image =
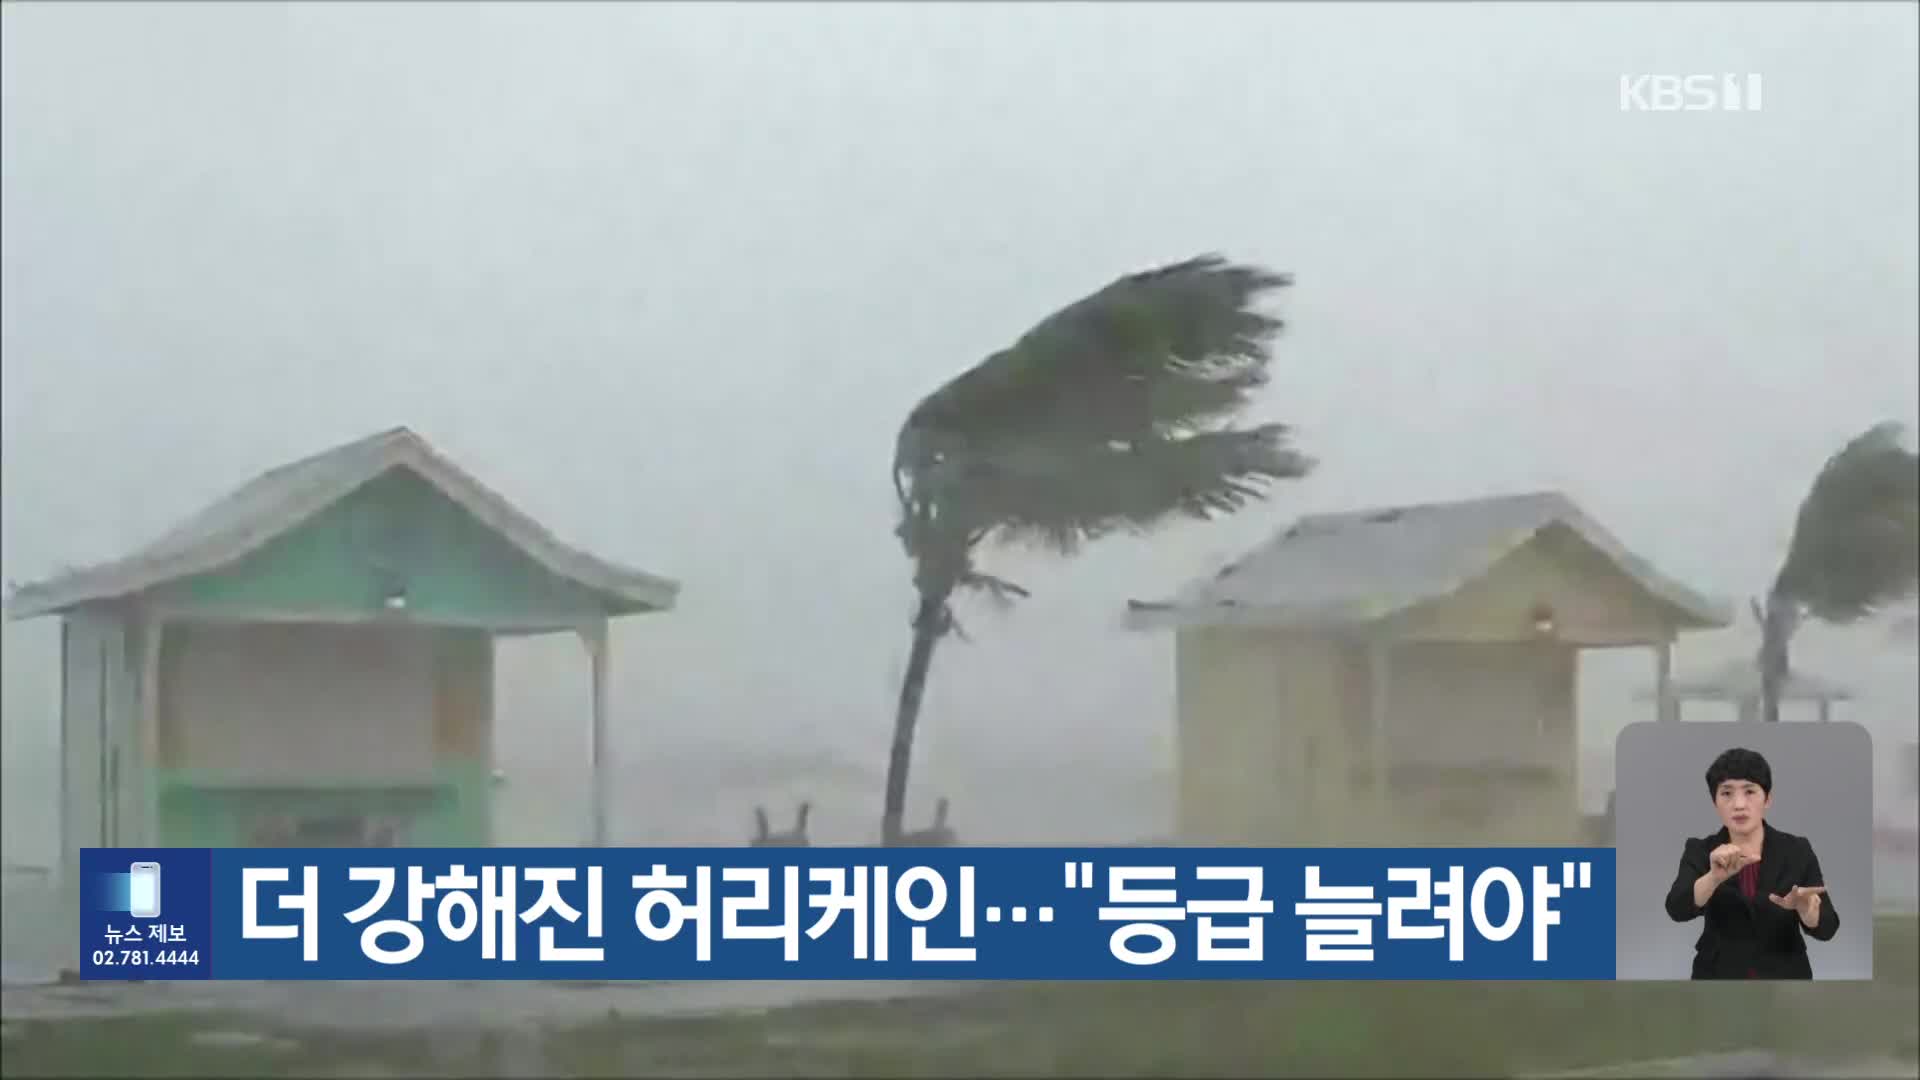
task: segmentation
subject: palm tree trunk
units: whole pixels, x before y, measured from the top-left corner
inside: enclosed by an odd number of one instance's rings
[[[1789,602],[1776,592],[1768,598],[1762,623],[1762,641],[1759,659],[1761,686],[1761,722],[1778,723],[1780,719],[1780,695],[1790,671],[1790,640],[1794,627]]]
[[[882,826],[882,845],[895,845],[902,835],[906,793],[911,763],[914,737],[935,647],[942,633],[946,597],[923,590],[913,627],[912,645],[900,692],[885,784]]]

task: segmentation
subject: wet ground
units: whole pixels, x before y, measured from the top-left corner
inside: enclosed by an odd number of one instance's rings
[[[469,1014],[407,1013],[357,1031],[320,1027],[358,1012],[292,1018],[283,1002],[238,1015],[202,998],[182,1012],[5,1022],[7,1075],[134,1075],[196,1078],[299,1074],[321,1076],[953,1076],[1508,1076],[1563,1080],[1627,1077],[1908,1077],[1920,1075],[1912,1032],[1915,1003],[1910,986],[1837,987],[1848,1000],[1746,987],[1729,998],[1702,999],[1685,986],[1487,984],[1466,995],[1454,987],[1401,984],[1194,984],[999,986],[955,999],[821,1003],[740,1015],[736,994],[708,998],[726,1016],[615,1014],[587,1022],[472,1023]],[[1688,1050],[1756,1040],[1780,1045],[1702,1054]],[[784,988],[767,985],[760,1003],[776,1006]],[[697,994],[679,998],[680,1007],[697,1007]],[[470,987],[446,987],[452,997],[473,993]],[[364,1006],[392,1005],[391,995]]]
[[[1913,1078],[1920,1075],[1920,1063],[1888,1056],[1825,1060],[1756,1051],[1687,1056],[1647,1061],[1634,1061],[1614,1066],[1547,1074],[1530,1080],[1664,1080],[1668,1078],[1740,1078],[1744,1080],[1789,1080],[1794,1077],[1815,1080]]]
[[[183,982],[10,985],[3,988],[5,1021],[11,1023],[187,1012],[254,1019],[267,1028],[369,1032],[438,1029],[450,1031],[564,1026],[615,1017],[662,1018],[750,1013],[809,1004],[856,1001],[882,1001],[963,992],[971,984],[825,981],[552,983],[540,982],[370,982]]]

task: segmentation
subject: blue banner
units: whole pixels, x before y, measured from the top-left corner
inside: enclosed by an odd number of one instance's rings
[[[79,972],[84,979],[737,980],[1128,980],[1132,979],[1607,980],[1615,977],[1614,851],[1609,848],[1103,848],[219,849],[83,849]]]

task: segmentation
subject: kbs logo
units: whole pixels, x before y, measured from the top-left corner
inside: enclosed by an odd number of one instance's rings
[[[1620,107],[1622,111],[1759,111],[1761,107],[1762,82],[1759,74],[1735,75],[1700,75],[1621,75],[1620,80]]]

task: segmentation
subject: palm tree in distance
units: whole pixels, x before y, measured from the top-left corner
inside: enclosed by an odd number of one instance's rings
[[[1900,426],[1881,422],[1848,442],[1826,462],[1799,510],[1787,556],[1764,602],[1752,602],[1763,635],[1759,653],[1762,720],[1778,723],[1781,691],[1790,671],[1789,647],[1792,636],[1808,617],[1835,625],[1850,625],[1913,596],[1920,559],[1920,460],[1900,444]]]
[[[1289,447],[1289,429],[1277,423],[1240,429],[1227,425],[1267,380],[1270,341],[1283,324],[1254,306],[1264,295],[1292,283],[1287,275],[1206,255],[1128,275],[1046,317],[1012,344],[942,385],[912,408],[899,434],[893,472],[900,513],[896,532],[912,564],[917,600],[911,623],[912,645],[900,689],[885,786],[882,843],[899,842],[915,731],[935,647],[947,633],[960,633],[951,604],[957,591],[978,592],[1001,604],[1029,595],[1023,587],[980,571],[974,553],[984,542],[1033,544],[1066,557],[1085,543],[1118,532],[1142,533],[1175,518],[1209,519],[1263,497],[1269,481],[1306,476],[1314,463]]]

